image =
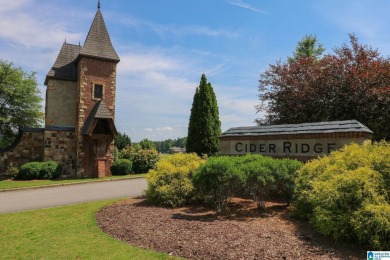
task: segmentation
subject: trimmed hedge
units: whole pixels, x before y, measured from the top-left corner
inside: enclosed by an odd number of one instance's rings
[[[15,179],[19,180],[23,180],[46,179],[55,179],[61,176],[61,167],[57,162],[53,161],[47,161],[45,162],[33,162],[27,163],[25,164],[20,167],[19,171],[15,177]]]
[[[310,223],[321,233],[331,237],[337,241],[358,241],[363,244],[369,244],[371,249],[387,249],[390,245],[390,203],[389,196],[390,146],[387,142],[373,144],[367,143],[361,145],[353,144],[322,158],[307,163],[297,174],[296,181],[296,190],[293,205],[295,215],[302,218],[309,219]]]
[[[157,163],[156,170],[151,170],[147,176],[148,186],[146,193],[148,200],[155,204],[165,205],[172,207],[177,207],[185,205],[193,201],[196,196],[194,192],[194,188],[191,181],[192,176],[195,171],[204,161],[195,154],[176,154],[168,158]]]
[[[194,185],[204,198],[207,201],[211,202],[219,213],[222,211],[232,196],[248,195],[252,196],[257,205],[259,210],[265,210],[265,199],[270,193],[273,186],[278,186],[279,195],[288,200],[292,197],[294,185],[294,172],[302,166],[302,163],[295,160],[283,159],[285,160],[279,160],[264,156],[247,154],[248,155],[237,157],[228,156],[214,157],[210,158],[205,164],[201,166],[195,174],[193,179]]]
[[[270,192],[272,186],[277,186],[279,195],[286,199],[290,199],[292,195],[294,182],[293,179],[294,172],[303,165],[299,161],[285,159],[283,160],[278,160],[258,155],[248,155],[239,157],[225,156],[214,157],[208,158],[206,162],[194,154],[177,154],[167,159],[160,161],[157,165],[157,169],[149,171],[148,180],[148,188],[146,194],[148,199],[155,204],[161,204],[175,207],[184,205],[201,199],[211,204],[219,213],[223,213],[227,203],[233,196],[251,195],[256,202],[260,210],[264,209],[264,199]]]
[[[193,177],[193,182],[194,186],[203,198],[205,200],[214,206],[218,213],[222,213],[224,210],[228,201],[241,190],[244,182],[244,177],[242,173],[235,163],[235,157],[219,156],[221,157],[210,157],[205,164],[202,165],[195,173]]]
[[[115,176],[116,175],[126,175],[131,173],[132,167],[132,163],[130,160],[126,159],[118,159],[113,162],[110,169],[111,170],[111,174]]]

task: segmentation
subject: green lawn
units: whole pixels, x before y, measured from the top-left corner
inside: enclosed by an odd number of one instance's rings
[[[173,154],[161,153],[160,155],[160,159],[163,160],[168,158],[172,156],[173,156]]]
[[[90,178],[76,179],[54,180],[45,180],[23,181],[1,180],[0,181],[0,191],[6,189],[24,188],[28,187],[49,186],[60,185],[64,185],[72,183],[89,182],[94,182],[112,180],[122,179],[135,178],[144,177],[147,175],[145,174],[131,174],[133,175],[119,176],[115,176],[103,178],[97,179],[99,178]]]
[[[103,207],[117,200],[108,200],[69,206],[15,213],[0,214],[0,258],[3,259],[175,259],[165,254],[150,251],[131,246],[123,242],[114,239],[101,231],[96,225],[95,216],[96,212]]]

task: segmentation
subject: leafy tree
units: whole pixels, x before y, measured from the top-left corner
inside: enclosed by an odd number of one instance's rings
[[[149,150],[152,149],[155,149],[154,143],[146,138],[142,140],[137,144],[141,147],[141,149]]]
[[[312,57],[318,60],[325,50],[325,49],[322,44],[319,43],[315,35],[306,35],[302,40],[298,42],[296,49],[292,58],[290,57],[287,59],[291,62],[298,59]]]
[[[355,35],[350,34],[350,46],[344,45],[334,49],[334,54],[329,54],[318,60],[314,57],[300,58],[284,63],[280,61],[270,67],[260,76],[259,87],[261,104],[257,106],[257,112],[265,112],[265,118],[255,120],[260,124],[275,124],[311,122],[356,119],[371,129],[374,133],[374,139],[390,139],[390,79],[390,59],[382,57],[377,50],[365,45],[361,45]]]
[[[118,132],[118,134],[115,138],[115,145],[119,151],[125,148],[126,146],[131,145],[131,141],[130,137],[126,135],[126,133],[121,134],[123,133]]]
[[[132,172],[137,174],[140,173],[147,173],[150,169],[154,169],[160,157],[158,152],[156,149],[145,146],[142,146],[139,142],[139,144],[128,146],[121,151],[119,155],[119,159],[129,159],[132,163]],[[147,141],[143,143],[148,143]]]
[[[200,84],[195,93],[190,118],[188,130],[188,135],[186,145],[187,152],[194,152],[200,155],[204,154],[211,155],[216,154],[219,150],[219,137],[221,134],[221,125],[216,97],[211,84],[207,82],[205,74],[202,74]]]
[[[28,127],[38,127],[42,121],[43,117],[40,93],[38,88],[38,84],[35,77],[35,73],[26,73],[20,68],[14,67],[12,63],[0,60],[0,148],[9,145],[15,138],[19,128]]]

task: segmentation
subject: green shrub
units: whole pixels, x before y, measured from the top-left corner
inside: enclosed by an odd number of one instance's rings
[[[146,193],[148,200],[156,204],[167,205],[173,207],[182,206],[191,202],[195,198],[194,189],[191,180],[192,176],[195,171],[204,161],[195,154],[176,154],[168,158],[157,163],[156,170],[151,170],[147,176],[148,186]]]
[[[55,179],[61,176],[61,166],[57,163],[59,162],[51,161],[47,161],[45,162],[41,162],[41,167],[40,176],[39,174],[40,179]]]
[[[280,166],[279,170],[276,172],[277,176],[276,178],[278,182],[279,186],[279,190],[280,196],[287,200],[288,203],[290,203],[293,197],[295,186],[294,180],[295,178],[296,172],[304,165],[300,161],[288,159],[283,159],[278,161],[280,162]]]
[[[266,157],[259,155],[249,155],[249,154],[242,157],[238,157],[236,160],[237,166],[243,172],[245,181],[243,189],[250,195],[251,195],[256,203],[259,210],[265,210],[265,198],[270,194],[272,186],[277,186],[277,191],[281,197],[288,200],[288,203],[292,196],[294,188],[294,177],[295,171],[299,169],[303,164],[295,160],[286,159],[280,160],[274,159],[270,157]]]
[[[56,162],[52,161],[49,161],[45,162],[33,162],[27,163],[21,166],[18,173],[14,179],[23,180],[46,179],[55,179],[59,177],[61,173],[61,169],[60,165]]]
[[[334,152],[329,155],[306,164],[298,173],[295,181],[296,187],[293,205],[295,215],[309,220],[319,232],[329,236],[336,240],[360,241],[362,243],[370,243],[377,249],[382,249],[386,247],[389,233],[389,217],[387,222],[383,221],[388,215],[389,194],[388,183],[388,174],[390,170],[390,146],[383,142],[372,145],[368,143],[361,145],[354,144],[346,146],[342,150]],[[383,209],[383,213],[379,213],[379,209]]]
[[[42,166],[40,162],[31,162],[22,165],[19,170],[19,172],[15,178],[15,179],[20,180],[29,180],[40,179],[40,172],[42,168]]]
[[[14,178],[18,175],[19,169],[17,167],[13,166],[9,167],[8,167],[6,171],[3,175],[4,177],[9,178]]]
[[[207,162],[199,167],[199,168],[195,173],[193,177],[193,182],[194,186],[204,199],[213,205],[217,212],[222,213],[231,197],[238,193],[238,191],[242,189],[244,179],[242,173],[234,162],[234,157],[221,156],[221,157],[210,157]]]
[[[140,145],[137,145],[133,146],[128,146],[121,151],[120,154],[119,158],[130,159],[132,162],[132,172],[137,173],[147,173],[150,169],[155,169],[156,165],[156,164],[159,160],[159,154],[157,150],[155,149],[143,149]]]
[[[111,174],[114,175],[126,175],[131,173],[132,167],[132,163],[130,160],[126,159],[119,159],[115,161],[114,161],[111,166]]]
[[[386,203],[381,205],[368,204],[363,207],[354,213],[352,217],[352,221],[355,231],[358,236],[359,241],[364,242],[368,241],[370,248],[386,249],[384,250],[390,249],[390,205]]]
[[[274,175],[272,167],[270,167],[271,161],[266,158],[261,156],[248,155],[243,157],[243,159],[247,163],[241,163],[239,167],[244,175],[244,190],[248,192],[253,198],[256,203],[259,210],[265,210],[265,198],[270,192],[272,184],[276,183],[275,175]],[[251,157],[252,160],[248,161],[246,157]]]

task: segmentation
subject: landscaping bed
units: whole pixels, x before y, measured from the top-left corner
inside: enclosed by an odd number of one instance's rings
[[[133,245],[190,259],[360,259],[365,258],[367,249],[341,244],[336,244],[320,235],[315,233],[308,223],[291,218],[289,214],[289,207],[284,203],[276,201],[266,201],[267,213],[260,213],[256,210],[254,201],[234,198],[229,204],[224,216],[219,216],[212,210],[204,206],[193,206],[173,209],[149,205],[144,199],[131,199],[103,208],[96,216],[98,224],[103,231],[118,239]]]

